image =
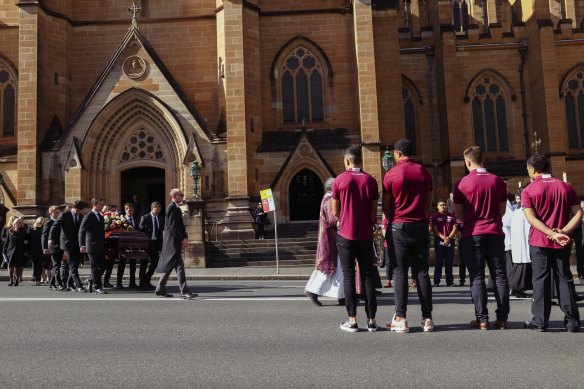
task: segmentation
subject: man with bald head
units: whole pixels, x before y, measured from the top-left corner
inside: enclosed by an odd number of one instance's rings
[[[187,249],[188,243],[186,229],[182,217],[182,212],[178,204],[183,203],[184,195],[181,189],[175,188],[170,191],[170,195],[171,201],[166,210],[163,234],[163,244],[159,262],[155,272],[159,273],[163,273],[156,288],[155,295],[163,297],[172,297],[166,290],[166,284],[172,270],[176,271],[180,289],[181,297],[185,299],[192,299],[197,294],[191,294],[187,288],[184,264],[182,256],[182,249]]]

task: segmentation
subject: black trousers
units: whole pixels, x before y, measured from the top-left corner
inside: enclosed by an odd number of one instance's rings
[[[428,271],[429,239],[428,225],[424,222],[416,223],[393,223],[386,233],[386,239],[389,239],[388,245],[392,244],[395,251],[395,257],[396,263],[394,276],[395,280],[394,288],[395,292],[395,304],[396,316],[406,318],[409,291],[408,278],[408,271],[411,265],[412,271],[412,275],[417,278],[416,287],[422,311],[423,318],[431,318],[433,309],[432,302],[432,293],[431,284]]]
[[[105,258],[105,252],[100,252],[96,253],[87,253],[90,260],[91,266],[91,279],[93,282],[93,287],[100,290],[103,286],[102,281],[102,276],[104,272],[106,267]]]
[[[124,259],[119,259],[118,263],[117,274],[117,285],[121,285],[123,280],[123,275],[125,270],[126,264],[126,260]],[[136,285],[135,279],[136,267],[136,259],[130,259],[128,260],[129,264],[130,280],[129,284],[132,285]]]
[[[151,283],[151,280],[159,261],[160,253],[159,247],[157,241],[151,241],[149,247],[149,251],[148,249],[150,263],[147,270],[146,270],[146,266],[142,266],[141,262],[140,275],[140,282],[141,286],[147,285]],[[145,271],[144,277],[142,277],[142,271]]]
[[[560,249],[543,248],[530,245],[530,252],[532,268],[533,296],[532,311],[533,317],[532,322],[539,326],[547,327],[549,323],[549,318],[551,310],[552,288],[552,279],[555,283],[556,290],[558,294],[559,304],[565,316],[564,324],[571,323],[571,325],[580,325],[580,320],[578,308],[576,301],[576,295],[572,273],[570,269],[569,260],[571,247]]]
[[[42,281],[41,280],[41,276],[43,269],[43,263],[44,259],[42,255],[34,255],[36,256],[32,256],[33,276],[34,280],[38,282]]]
[[[58,286],[63,284],[62,281],[60,272],[61,264],[63,256],[63,252],[59,251],[58,253],[50,255],[51,259],[51,265],[52,277],[50,283],[51,286]]]
[[[458,243],[459,263],[459,280],[462,285],[466,282],[466,269],[467,269],[462,247],[462,242],[459,238]]]
[[[488,267],[491,275],[495,282],[494,293],[497,304],[496,316],[498,321],[507,321],[510,309],[509,304],[509,289],[506,269],[506,265],[504,241],[504,236],[500,235],[492,235],[486,234],[463,238],[462,242],[465,259],[469,272],[471,296],[475,309],[475,315],[477,320],[484,323],[489,321],[487,305],[487,290],[485,282],[485,263]]]
[[[107,262],[105,270],[104,279],[104,283],[109,283],[115,262],[115,260],[114,258],[110,258]]]
[[[576,229],[573,234],[575,243],[576,255],[576,260],[577,274],[579,279],[582,280],[584,279],[584,240],[582,234],[582,226],[581,228]]]
[[[365,292],[365,308],[368,319],[375,319],[377,308],[377,303],[374,285],[374,270],[373,265],[374,261],[373,240],[348,240],[339,235],[337,242],[339,256],[344,278],[344,282],[345,304],[349,317],[356,317],[357,305],[355,278],[355,259],[359,265],[361,279],[364,280]]]
[[[82,285],[79,274],[78,269],[81,258],[81,254],[77,252],[66,252],[67,256],[68,274],[69,272],[68,280],[67,284],[76,288],[80,288]]]

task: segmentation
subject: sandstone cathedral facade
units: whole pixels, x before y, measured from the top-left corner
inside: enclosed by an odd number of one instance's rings
[[[202,167],[201,188],[205,224],[214,226],[225,239],[251,236],[250,211],[264,188],[273,188],[281,223],[316,219],[325,179],[343,171],[342,151],[350,144],[362,144],[366,169],[381,182],[383,175],[382,159],[386,148],[404,136],[415,141],[416,156],[434,175],[436,198],[447,196],[453,182],[465,173],[461,151],[476,143],[486,151],[488,169],[508,179],[512,190],[528,180],[524,162],[534,151],[550,155],[555,176],[564,176],[584,195],[584,0],[135,0],[0,0],[0,163],[2,202],[12,213],[28,216],[44,215],[48,205],[89,198],[97,194],[117,205],[136,194],[145,212],[153,199],[166,203],[168,190],[178,186],[191,193],[190,163],[197,160]]]

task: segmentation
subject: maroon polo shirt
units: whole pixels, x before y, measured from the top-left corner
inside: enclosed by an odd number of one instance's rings
[[[432,189],[432,179],[428,170],[410,158],[400,160],[391,170],[386,173],[383,182],[383,192],[388,193],[392,195],[391,210],[390,215],[386,215],[391,223],[400,223],[423,222],[427,221],[427,209],[428,194]]]
[[[557,228],[561,229],[568,223],[571,218],[570,207],[581,204],[578,197],[572,186],[547,174],[539,176],[529,185],[523,190],[521,197],[522,207],[533,209],[537,218],[550,228]],[[532,246],[559,249],[565,248],[553,241],[549,240],[545,234],[531,227],[529,235],[529,244]]]
[[[497,176],[487,172],[483,167],[472,171],[466,176],[459,180],[454,186],[454,203],[464,205],[464,211],[462,236],[467,237],[479,235],[504,235],[502,228],[502,216],[500,212],[500,204],[507,202],[507,191],[506,186],[503,180]]]
[[[456,218],[453,214],[447,212],[447,213],[443,214],[439,213],[434,214],[430,219],[430,224],[436,227],[439,232],[447,237],[451,233],[457,223]],[[436,237],[439,238],[439,236]]]
[[[364,172],[361,169],[356,168],[349,169],[335,178],[331,191],[333,199],[340,201],[341,208],[340,217],[340,225],[339,234],[344,238],[350,240],[368,240],[372,238],[374,221],[371,217],[371,209],[373,201],[379,198],[377,182],[372,176]]]

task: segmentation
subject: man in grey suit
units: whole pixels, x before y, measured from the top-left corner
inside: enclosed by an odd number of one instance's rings
[[[184,195],[180,189],[176,188],[170,191],[171,201],[166,210],[163,234],[163,244],[159,262],[155,272],[159,273],[163,273],[156,288],[155,295],[165,297],[173,297],[166,292],[166,284],[172,270],[176,271],[182,299],[191,299],[198,295],[189,293],[187,288],[184,264],[182,257],[182,249],[185,249],[188,245],[186,229],[183,222],[181,210],[179,204],[183,201]]]
[[[104,219],[100,212],[101,212],[105,203],[102,198],[92,198],[91,202],[92,206],[92,210],[85,215],[81,223],[79,231],[79,238],[80,252],[88,254],[91,264],[91,277],[89,281],[90,292],[95,284],[95,294],[108,294],[103,290],[102,283],[102,276],[106,266],[105,259],[105,230]]]

